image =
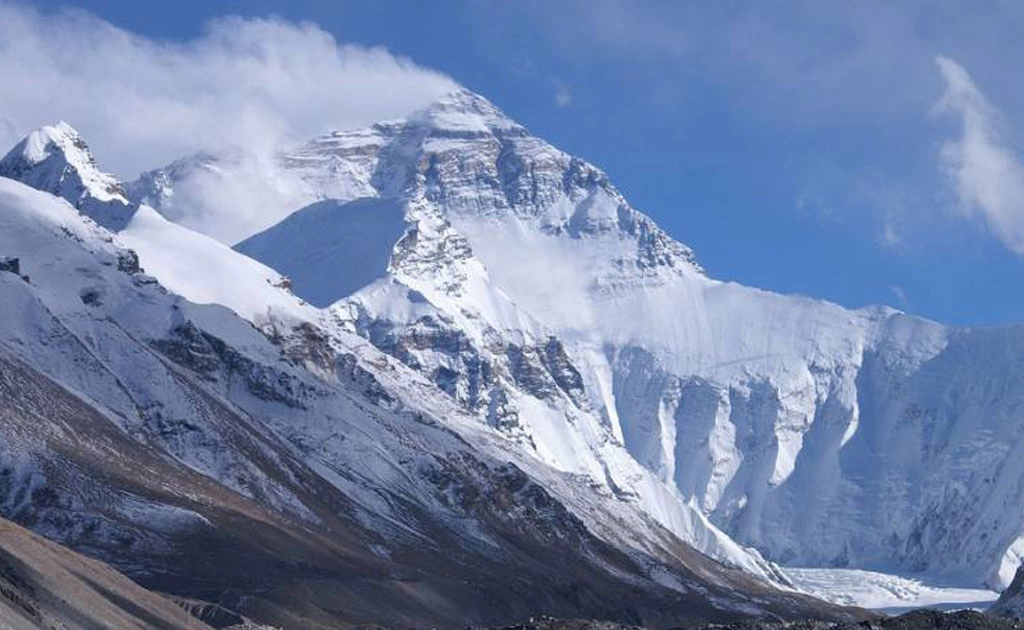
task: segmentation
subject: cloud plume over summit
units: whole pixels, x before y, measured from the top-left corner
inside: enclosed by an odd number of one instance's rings
[[[242,147],[249,150],[272,147],[281,142],[339,128],[350,128],[409,113],[457,86],[452,79],[380,49],[344,44],[316,25],[282,20],[224,17],[209,22],[201,36],[184,42],[156,41],[122,29],[82,11],[68,10],[50,14],[16,4],[0,2],[0,101],[0,146],[9,147],[22,135],[39,126],[65,118],[87,137],[102,165],[124,178],[196,150],[218,151]]]

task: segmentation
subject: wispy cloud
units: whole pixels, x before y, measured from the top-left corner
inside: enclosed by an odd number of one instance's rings
[[[555,91],[554,96],[554,103],[557,108],[564,108],[570,106],[572,103],[572,93],[569,87],[562,81],[554,78],[553,82]]]
[[[942,163],[956,191],[962,209],[967,215],[982,220],[991,232],[1015,253],[1024,256],[1024,166],[1018,153],[1010,142],[1003,118],[979,89],[965,68],[950,58],[938,56],[936,62],[945,84],[945,92],[935,107],[935,112],[958,116],[961,128],[960,137],[943,144],[940,155]]]
[[[910,302],[905,291],[901,286],[895,285],[890,285],[890,290],[896,300],[899,307],[903,310],[909,312],[911,308]]]
[[[893,223],[887,221],[884,225],[878,239],[878,243],[883,247],[889,249],[893,249],[901,246],[904,242],[902,235]]]
[[[30,129],[64,118],[84,133],[104,166],[125,177],[192,151],[243,147],[252,149],[337,128],[352,127],[408,113],[455,87],[454,81],[381,49],[344,45],[316,25],[273,19],[220,18],[208,24],[202,36],[187,42],[156,41],[125,31],[82,11],[66,10],[51,14],[0,0],[0,153]]]

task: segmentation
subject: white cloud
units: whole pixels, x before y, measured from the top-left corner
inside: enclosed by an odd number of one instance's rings
[[[906,311],[910,311],[910,303],[905,291],[900,285],[890,285],[890,290],[897,301],[897,303],[902,310]]]
[[[901,234],[895,225],[890,222],[886,222],[878,238],[878,242],[883,248],[894,249],[904,244],[904,240]]]
[[[62,11],[51,15],[0,0],[0,144],[9,146],[30,130],[63,118],[80,130],[92,146],[102,166],[125,178],[196,150],[214,151],[242,147],[248,150],[270,148],[283,141],[311,136],[332,129],[353,127],[411,112],[457,86],[450,78],[379,49],[343,45],[317,26],[274,19],[220,18],[209,23],[201,37],[185,42],[154,41],[120,29],[82,11]]]
[[[935,108],[936,112],[956,115],[962,124],[960,138],[943,143],[940,155],[944,167],[956,191],[961,207],[968,215],[982,220],[993,234],[1015,253],[1024,256],[1024,167],[1018,154],[1007,139],[1002,117],[977,87],[968,72],[956,62],[946,57],[938,56],[936,62],[945,84],[945,92]]]
[[[555,90],[554,99],[555,106],[559,108],[564,108],[570,106],[572,103],[572,92],[566,84],[556,79],[553,81]]]

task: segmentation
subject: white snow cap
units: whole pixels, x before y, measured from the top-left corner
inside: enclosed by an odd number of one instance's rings
[[[122,185],[115,177],[100,170],[82,136],[68,123],[61,121],[54,125],[42,127],[32,132],[14,147],[0,162],[0,176],[16,179],[35,188],[61,197],[98,223],[112,230],[120,230],[132,215],[132,205],[127,198]]]
[[[526,131],[523,127],[506,116],[498,107],[482,96],[464,88],[460,88],[442,97],[426,108],[410,116],[410,121],[425,123],[434,128],[442,130],[468,132],[484,132],[500,129],[505,130],[520,129]]]
[[[78,176],[90,196],[100,201],[118,201],[128,204],[120,184],[112,175],[100,171],[87,145],[77,130],[66,122],[60,121],[54,125],[43,126],[32,132],[9,152],[2,162],[4,164],[19,158],[24,166],[37,166],[55,156],[61,156]]]

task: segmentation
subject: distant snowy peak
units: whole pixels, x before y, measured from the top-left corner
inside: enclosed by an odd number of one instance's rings
[[[163,287],[196,303],[223,305],[257,326],[273,325],[278,319],[306,321],[316,317],[314,310],[290,292],[288,278],[209,237],[169,220],[144,203],[133,203],[128,200],[128,193],[114,177],[101,171],[81,136],[69,125],[62,123],[35,131],[18,144],[0,163],[0,175],[62,198],[72,204],[79,213],[117,235],[117,243],[133,250],[131,257],[140,268],[157,279]],[[174,171],[201,168],[214,168],[212,159],[199,158],[174,164]],[[94,229],[109,241],[110,234],[93,225]],[[162,180],[155,179],[150,182],[156,187]]]
[[[460,89],[402,121],[385,122],[367,130],[335,133],[308,143],[283,158],[322,197],[346,198],[345,189],[355,196],[393,196],[424,200],[436,206],[457,232],[466,221],[483,220],[514,223],[503,227],[566,239],[605,239],[609,244],[610,261],[617,273],[632,268],[644,274],[658,267],[677,267],[700,271],[691,249],[673,240],[646,216],[632,208],[602,170],[535,137],[482,96]],[[346,181],[342,191],[337,182]]]
[[[132,200],[150,205],[169,218],[204,232],[202,222],[189,220],[187,202],[197,190],[216,191],[200,200],[205,212],[238,218],[238,200],[218,207],[210,199],[235,199],[225,192],[246,182],[270,188],[262,199],[260,226],[227,234],[206,231],[227,244],[235,244],[282,221],[296,209],[324,200],[348,202],[364,198],[395,199],[412,204],[418,200],[434,206],[441,219],[475,246],[469,233],[479,221],[504,223],[497,231],[511,230],[568,241],[601,240],[601,276],[610,284],[635,284],[638,279],[684,270],[702,273],[692,251],[663,232],[651,219],[632,208],[603,171],[581,159],[570,155],[536,137],[485,98],[463,89],[449,94],[403,119],[383,122],[361,129],[330,132],[288,150],[258,168],[234,155],[195,155],[146,174],[127,187]]]
[[[201,172],[217,172],[219,168],[218,164],[222,159],[208,154],[202,153],[179,159],[164,168],[144,172],[134,181],[125,186],[125,193],[128,198],[137,203],[148,205],[155,208],[160,208],[163,214],[168,215],[163,210],[169,207],[173,202],[175,184],[191,178]]]
[[[408,122],[430,128],[436,131],[461,132],[466,134],[499,132],[528,135],[526,128],[512,120],[496,106],[484,97],[465,89],[460,89],[445,95],[426,108],[415,113],[409,117]]]
[[[395,204],[378,207],[399,208],[410,230],[398,233],[385,247],[395,247],[389,271],[399,275],[436,277],[437,268],[457,269],[481,250],[493,249],[492,237],[525,240],[531,248],[581,248],[592,254],[585,264],[604,289],[650,283],[682,271],[703,274],[691,249],[669,237],[649,218],[632,208],[601,170],[533,136],[484,98],[461,89],[403,120],[380,123],[366,129],[331,133],[314,139],[280,156],[280,170],[303,183],[311,205],[325,199],[339,202],[330,206],[317,206],[316,216],[345,223],[344,229],[354,234],[377,229],[386,218],[369,211],[360,199],[393,199]],[[302,219],[291,217],[237,246],[243,251],[279,265],[278,270],[293,278],[300,293],[303,286],[317,286],[316,291],[303,296],[322,306],[349,295],[339,289],[352,287],[350,282],[329,280],[315,262],[343,258],[348,239],[314,238],[298,251],[293,244],[304,241],[298,232],[308,228],[310,212]],[[170,181],[179,176],[181,186],[189,185],[173,165],[165,171]],[[375,265],[382,276],[386,265]],[[340,290],[326,291],[328,285]]]
[[[45,126],[31,133],[11,150],[0,162],[0,176],[17,180],[35,188],[61,197],[101,225],[115,231],[123,228],[133,215],[133,208],[122,185],[111,175],[100,171],[86,143],[75,129],[62,121],[52,126]]]

